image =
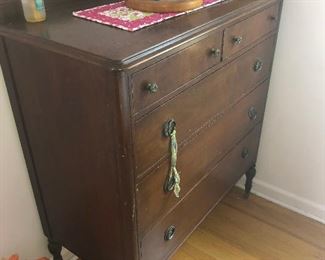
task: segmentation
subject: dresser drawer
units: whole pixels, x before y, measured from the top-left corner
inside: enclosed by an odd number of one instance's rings
[[[225,29],[224,36],[224,48],[223,55],[225,58],[229,57],[234,54],[238,51],[248,46],[257,40],[264,35],[276,29],[278,24],[279,14],[279,5],[277,4],[253,16],[230,27]]]
[[[172,119],[176,120],[177,128],[177,136],[179,143],[185,140],[188,136],[199,128],[213,116],[221,112],[245,94],[254,88],[258,83],[268,78],[270,71],[274,46],[275,38],[271,37],[246,53],[239,60],[235,60],[218,71],[207,77],[200,82],[183,92],[151,113],[136,124],[135,129],[135,141],[134,146],[135,152],[136,174],[140,175],[169,153],[169,138],[162,135],[162,130],[165,123]],[[261,66],[258,70],[255,67],[257,63]]]
[[[141,257],[142,260],[152,260],[153,258],[157,260],[166,259],[173,250],[178,247],[202,219],[214,206],[222,197],[242,175],[246,171],[255,163],[258,147],[261,125],[257,125],[251,133],[244,138],[231,152],[227,154],[224,158],[206,178],[202,180],[180,204],[149,231],[142,240]],[[244,156],[244,151],[247,156]]]
[[[133,74],[132,79],[133,107],[133,112],[137,113],[169,94],[188,81],[194,78],[209,68],[219,63],[221,59],[222,31],[212,31],[207,37],[179,52],[137,73]]]
[[[201,135],[197,137],[179,152],[177,167],[181,174],[181,188],[180,199],[206,174],[208,169],[214,166],[222,157],[232,147],[263,118],[265,104],[268,87],[268,82],[265,82],[231,109],[215,123],[203,131]],[[169,172],[169,160],[165,160],[153,173],[144,178],[142,182],[137,185],[138,226],[140,235],[146,233],[155,222],[175,206],[179,201],[172,192],[165,193],[164,188]],[[252,116],[252,111],[256,111],[256,117]]]

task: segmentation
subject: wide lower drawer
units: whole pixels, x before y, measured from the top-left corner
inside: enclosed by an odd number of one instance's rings
[[[172,92],[183,84],[192,79],[214,65],[218,64],[221,60],[222,31],[214,31],[206,35],[207,37],[179,52],[145,69],[134,74],[131,79],[133,98],[133,113],[137,113],[141,111]]]
[[[135,125],[135,141],[134,145],[135,153],[136,174],[140,176],[162,158],[168,154],[169,150],[169,138],[162,134],[165,123],[172,119],[177,123],[177,137],[180,144],[192,133],[198,129],[213,116],[221,112],[245,94],[252,90],[257,84],[268,77],[270,72],[274,47],[275,38],[271,37],[246,53],[237,60],[230,63],[220,70],[212,74],[197,84],[188,89],[153,112]]]
[[[154,260],[166,259],[184,240],[196,226],[216,204],[222,197],[255,162],[257,153],[260,134],[261,129],[261,125],[259,125],[247,136],[228,154],[225,157],[209,175],[199,183],[183,201],[172,211],[158,223],[154,226],[152,230],[145,235],[141,241],[141,260]],[[247,157],[242,155],[248,151]]]
[[[177,167],[181,174],[181,189],[180,198],[183,198],[190,189],[206,174],[208,169],[214,166],[222,157],[228,151],[263,118],[264,110],[269,82],[265,82],[250,94],[219,118],[214,124],[202,131],[201,135],[197,137],[179,151]],[[153,172],[142,180],[137,186],[138,227],[140,236],[148,231],[158,219],[167,214],[179,201],[172,192],[165,192],[164,189],[168,174],[170,165],[169,160],[166,160]]]
[[[278,26],[279,14],[279,3],[255,15],[248,18],[232,26],[225,29],[224,34],[224,44],[223,57],[226,58],[231,56],[242,49],[246,47],[268,33],[275,30]]]

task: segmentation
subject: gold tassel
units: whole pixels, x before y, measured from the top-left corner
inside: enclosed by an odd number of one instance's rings
[[[174,193],[177,198],[179,198],[181,189],[180,184],[181,181],[180,172],[178,172],[176,167],[177,161],[178,146],[177,142],[176,133],[176,129],[174,129],[170,136],[171,140],[170,142],[171,156],[171,163],[170,174],[169,178],[174,178],[175,182],[174,187]]]

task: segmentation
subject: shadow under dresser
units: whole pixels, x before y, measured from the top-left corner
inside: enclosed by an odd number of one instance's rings
[[[2,23],[0,27],[0,55],[2,67],[44,232],[49,240],[49,249],[55,260],[62,259],[60,253],[62,245],[84,260],[167,260],[239,179],[246,173],[246,197],[249,193],[256,172],[255,167],[282,5],[282,0],[231,0],[134,32],[128,32],[72,17],[72,11],[100,4],[105,1],[70,0],[54,1],[48,0],[49,9],[47,22],[27,25],[21,18],[19,8],[11,3],[0,12]]]

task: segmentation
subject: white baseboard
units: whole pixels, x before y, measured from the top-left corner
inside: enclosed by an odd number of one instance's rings
[[[256,178],[253,182],[252,194],[253,193],[259,196],[282,206],[303,215],[325,224],[325,205],[321,205],[301,197],[297,195],[286,191],[277,187],[264,182]],[[244,182],[245,178],[242,178],[236,185],[242,188],[244,187]]]

